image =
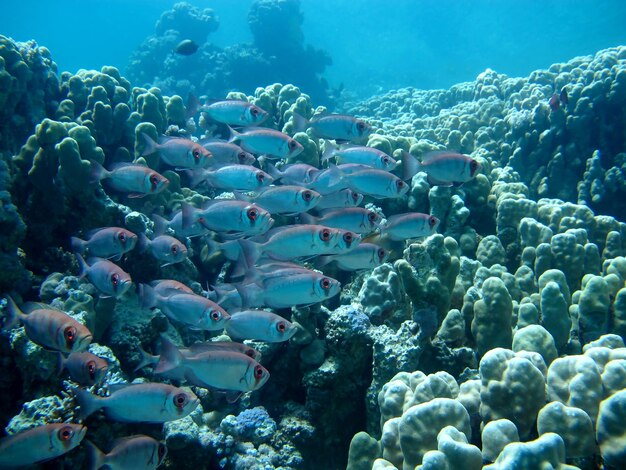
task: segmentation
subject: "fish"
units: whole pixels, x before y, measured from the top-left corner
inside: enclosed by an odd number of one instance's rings
[[[285,274],[276,273],[265,275],[262,280],[246,284],[240,283],[234,285],[240,296],[243,308],[258,307],[281,308],[290,308],[294,306],[305,306],[325,301],[340,293],[341,287],[339,281],[314,271],[308,270],[299,273]]]
[[[374,211],[368,209],[357,207],[343,208],[329,210],[320,212],[320,216],[316,217],[309,214],[301,214],[300,218],[303,223],[310,224],[316,224],[350,231],[359,234],[366,234],[378,229],[382,221],[382,217]]]
[[[398,177],[386,171],[372,168],[358,170],[353,172],[354,166],[347,171],[342,170],[343,177],[351,190],[377,199],[392,198],[398,198],[403,196],[409,191],[409,185]]]
[[[71,245],[73,251],[84,256],[95,257],[120,260],[124,254],[132,250],[135,246],[138,240],[137,235],[127,229],[118,227],[106,227],[93,230],[87,233],[87,240],[83,240],[77,237],[71,237]]]
[[[569,98],[568,94],[567,89],[566,87],[563,87],[559,95],[559,100],[561,104],[563,107],[567,107],[569,103]]]
[[[560,100],[559,95],[555,94],[553,94],[548,101],[548,104],[552,112],[557,112],[560,108]]]
[[[383,238],[387,238],[394,241],[398,241],[422,237],[426,237],[435,233],[440,222],[438,218],[431,215],[420,213],[407,213],[403,214],[398,214],[388,217],[381,229],[381,234]]]
[[[154,232],[158,234],[162,234],[166,233],[168,229],[173,231],[176,236],[182,239],[196,237],[206,235],[210,231],[202,223],[201,218],[193,223],[189,223],[187,226],[183,226],[183,211],[179,210],[170,220],[153,213],[151,217],[154,223]]]
[[[384,152],[375,148],[363,146],[350,146],[343,148],[335,148],[330,142],[326,141],[326,147],[322,157],[322,162],[334,157],[337,164],[361,164],[388,171],[392,171],[397,165],[397,161]]]
[[[183,204],[182,221],[183,230],[199,222],[204,228],[226,235],[239,236],[262,234],[269,230],[274,221],[269,212],[257,205],[243,201],[228,199],[210,201],[204,205],[202,209],[197,209],[187,204]]]
[[[110,187],[116,191],[127,193],[129,198],[141,198],[147,195],[152,195],[157,194],[165,190],[169,184],[169,180],[157,172],[145,166],[126,163],[122,163],[115,166],[111,171],[107,170],[101,165],[95,161],[91,161],[92,170],[91,179],[94,182],[101,181],[106,179]]]
[[[268,163],[268,171],[273,178],[275,182],[280,180],[281,184],[288,185],[306,186],[314,180],[316,176],[321,170],[312,165],[300,163],[284,165],[279,169],[270,163]]]
[[[197,355],[185,357],[172,343],[163,343],[159,362],[154,373],[161,374],[167,373],[172,370],[178,370],[189,384],[200,387],[231,391],[247,392],[256,390],[262,387],[269,378],[269,372],[255,360],[248,356],[237,352],[221,350],[203,352]]]
[[[193,55],[199,49],[199,45],[191,39],[187,39],[181,41],[173,50],[174,53],[185,56]]]
[[[88,328],[64,312],[44,304],[34,303],[28,303],[24,305],[25,313],[17,306],[11,297],[6,296],[7,304],[6,315],[3,319],[3,329],[10,329],[19,323],[24,326],[26,334],[30,340],[45,348],[66,353],[85,351],[93,339],[93,335]]]
[[[186,285],[178,281],[170,279],[166,279],[164,280],[156,280],[149,283],[150,286],[154,289],[157,294],[161,294],[165,293],[170,290],[178,290],[182,292],[190,293],[194,293],[192,289]]]
[[[61,353],[58,353],[58,370],[60,374],[65,368],[69,373],[73,381],[85,386],[92,386],[101,383],[105,376],[108,370],[108,362],[105,360],[89,352],[71,352],[66,359]]]
[[[153,470],[160,466],[167,454],[167,448],[164,442],[160,442],[153,438],[145,435],[135,435],[118,439],[114,442],[113,447],[109,452],[105,454],[89,440],[85,440],[87,451],[87,468],[91,470],[97,470],[104,467],[108,470]]]
[[[84,419],[103,408],[106,418],[114,421],[129,422],[162,423],[184,418],[196,409],[199,403],[199,399],[192,391],[179,388],[168,384],[156,383],[140,383],[138,384],[127,384],[115,389],[107,398],[95,395],[83,389],[75,390],[75,400],[80,407],[79,414],[80,418]]]
[[[326,209],[332,209],[346,207],[355,207],[360,205],[363,200],[363,195],[356,192],[348,188],[322,195],[316,207],[318,211]]]
[[[266,120],[269,115],[266,111],[255,105],[246,101],[240,100],[220,100],[201,107],[201,111],[205,112],[214,120],[230,126],[255,126],[260,124]]]
[[[452,152],[443,151],[430,152],[423,156],[421,162],[407,152],[403,152],[402,159],[403,165],[404,179],[407,180],[411,178],[419,172],[427,172],[429,183],[433,185],[446,186],[458,185],[472,180],[478,173],[481,167],[480,163],[476,160],[468,156]]]
[[[87,277],[90,282],[103,294],[102,297],[111,297],[120,298],[132,286],[132,280],[130,275],[121,268],[110,261],[99,258],[89,258],[86,262],[80,254],[75,254],[80,266],[79,278]]]
[[[317,191],[294,185],[283,185],[279,186],[271,186],[260,191],[254,196],[248,196],[239,192],[235,192],[236,199],[254,203],[258,205],[274,215],[278,214],[291,215],[302,213],[315,208],[321,196]]]
[[[257,340],[271,343],[287,341],[296,333],[296,326],[282,317],[271,312],[260,310],[244,310],[232,314],[230,319],[226,322],[225,327],[226,332],[231,338]]]
[[[212,162],[212,156],[211,152],[201,145],[189,139],[177,137],[172,137],[160,136],[157,144],[147,133],[142,132],[141,134],[145,144],[144,149],[141,155],[146,156],[157,152],[163,162],[177,169],[192,168],[190,169],[206,168],[210,166]]]
[[[211,331],[218,331],[223,329],[225,323],[230,316],[223,308],[214,302],[202,296],[176,289],[156,289],[147,284],[140,284],[138,290],[141,306],[145,308],[159,308],[168,318],[185,324],[192,329]]]
[[[160,235],[151,240],[147,238],[145,234],[140,233],[139,238],[139,247],[141,251],[148,252],[157,259],[165,263],[160,266],[162,267],[181,262],[187,259],[188,253],[187,247],[177,239],[168,235]]]
[[[283,158],[294,158],[304,150],[303,146],[293,138],[279,131],[267,128],[260,128],[252,127],[240,133],[231,128],[230,130],[231,134],[229,141],[231,143],[239,141],[242,148],[247,151],[252,153],[265,155],[266,157]]]
[[[294,129],[298,132],[303,132],[307,129],[312,129],[314,135],[319,138],[330,139],[340,142],[352,142],[361,141],[368,137],[372,131],[371,125],[364,121],[353,116],[340,114],[330,114],[319,116],[314,116],[310,121],[294,111],[293,115]]]
[[[244,150],[239,146],[224,140],[214,139],[200,141],[202,146],[210,152],[213,156],[211,160],[211,167],[215,166],[219,166],[227,164],[237,164],[252,165],[256,162],[256,158],[250,153]]]
[[[339,269],[346,271],[355,271],[363,269],[372,269],[386,262],[389,256],[389,252],[383,248],[371,243],[361,243],[355,249],[346,253],[330,255],[326,255],[318,257],[315,262],[315,267],[319,269],[334,261]]]
[[[52,423],[38,426],[16,434],[7,436],[0,439],[0,468],[11,468],[28,466],[56,458],[70,451],[79,445],[85,436],[87,428],[81,424],[67,423]]]
[[[244,191],[251,191],[260,189],[268,186],[273,182],[273,178],[269,174],[258,168],[248,165],[231,164],[208,170],[197,171],[192,176],[192,187],[203,181],[207,182],[210,187],[220,189],[231,191],[235,190]]]

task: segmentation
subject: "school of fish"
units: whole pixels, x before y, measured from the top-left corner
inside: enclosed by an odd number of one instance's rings
[[[324,272],[331,265],[342,271],[369,270],[387,261],[390,254],[385,244],[429,236],[436,232],[440,220],[431,215],[413,212],[386,216],[375,206],[362,207],[363,202],[406,197],[413,175],[424,171],[432,185],[459,185],[472,179],[481,168],[477,160],[452,152],[433,152],[418,159],[404,151],[400,162],[382,151],[362,145],[373,129],[366,121],[349,115],[329,114],[308,119],[293,113],[294,129],[323,140],[322,168],[302,163],[285,164],[286,158],[295,161],[304,148],[293,137],[262,125],[270,117],[266,111],[246,101],[226,100],[202,106],[199,110],[230,132],[228,141],[210,137],[197,142],[186,138],[142,135],[145,155],[158,154],[161,168],[177,171],[190,188],[214,198],[199,208],[183,202],[180,211],[165,218],[157,214],[147,214],[154,222],[153,233],[134,233],[123,227],[103,227],[72,237],[70,243],[80,267],[80,276],[94,285],[100,296],[118,299],[129,294],[134,284],[130,275],[116,263],[136,250],[154,258],[161,267],[183,262],[192,255],[192,244],[206,246],[212,254],[220,252],[229,265],[230,283],[221,283],[200,294],[176,280],[158,279],[134,286],[143,309],[159,309],[175,327],[226,333],[233,342],[207,341],[179,347],[163,335],[159,356],[141,350],[142,361],[135,370],[152,367],[156,377],[224,393],[229,401],[237,400],[242,393],[253,392],[271,381],[258,352],[242,341],[287,342],[299,327],[272,310],[306,306],[325,301],[341,293],[340,282]],[[163,381],[110,386],[106,396],[95,392],[95,386],[106,386],[108,363],[86,350],[94,338],[89,329],[66,313],[45,304],[27,303],[20,307],[8,296],[2,327],[8,329],[22,325],[29,340],[58,355],[59,372],[65,370],[76,384],[77,420],[89,423],[88,416],[101,411],[109,421],[159,423],[184,418],[197,408],[200,399],[190,390]],[[81,423],[49,423],[0,440],[0,465],[27,465],[55,458],[78,446],[86,435],[87,426]],[[105,192],[129,198],[148,197],[166,190],[169,180],[156,170],[137,163],[119,164],[109,169],[92,162],[92,182],[103,185]],[[107,454],[85,439],[91,468],[156,469],[168,453],[163,443],[142,435],[120,439]],[[192,53],[190,44],[181,44],[178,54]]]

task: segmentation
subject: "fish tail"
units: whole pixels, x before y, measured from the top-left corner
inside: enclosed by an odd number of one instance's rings
[[[200,100],[196,97],[194,93],[190,93],[185,107],[187,119],[194,117],[197,113],[201,106]]]
[[[402,163],[403,177],[404,180],[408,180],[412,178],[416,174],[421,171],[422,164],[412,155],[403,149],[401,159]]]
[[[139,233],[138,236],[137,247],[140,253],[146,252],[149,249],[150,245],[150,241],[144,233]]]
[[[138,293],[139,301],[141,308],[145,308],[150,309],[155,307],[157,302],[156,295],[154,288],[147,284],[139,283],[137,289]]]
[[[85,247],[86,241],[81,239],[77,237],[71,237],[71,247],[73,251],[73,252],[81,254],[81,255],[84,254]]]
[[[83,442],[87,449],[87,469],[92,470],[96,470],[100,468],[104,465],[106,456],[97,446],[87,439],[84,439]]]
[[[89,269],[88,265],[80,254],[76,254],[77,262],[78,260],[80,270],[79,274],[79,278],[84,278],[87,274]]]
[[[136,372],[143,368],[148,366],[152,366],[158,361],[157,356],[153,356],[140,346],[138,346],[139,353],[141,358],[139,364],[134,368],[134,372]]]
[[[19,322],[19,318],[24,314],[19,308],[11,297],[8,294],[6,297],[7,305],[6,310],[6,314],[0,321],[0,326],[3,330],[7,330],[12,328]]]
[[[334,187],[340,184],[344,175],[337,165],[330,164],[328,170],[325,170],[329,172],[328,187],[329,189]],[[315,182],[317,178],[322,173],[319,172],[313,182]]]
[[[300,213],[298,217],[301,223],[306,224],[317,224],[318,222],[318,218],[310,214],[303,212],[304,213]]]
[[[57,361],[56,368],[57,376],[61,374],[65,368],[65,358],[61,352],[57,352]]]
[[[244,193],[240,191],[233,191],[236,200],[238,200],[247,202],[251,202],[251,198],[247,195]]]
[[[332,255],[325,255],[321,256],[318,256],[315,261],[313,266],[317,269],[319,269],[325,266],[333,261],[333,259]]]
[[[184,173],[186,178],[187,178],[188,184],[190,188],[194,188],[206,181],[210,183],[212,174],[206,171],[190,170],[188,169],[180,172]]]
[[[233,127],[228,126],[229,132],[229,137],[228,142],[231,143],[235,142],[236,140],[240,139],[241,135],[242,134],[238,132],[232,128]]]
[[[172,341],[164,335],[161,335],[161,352],[159,361],[153,372],[157,374],[162,374],[172,370],[179,366],[183,358],[182,354]]]
[[[94,184],[99,182],[103,179],[107,178],[109,176],[109,172],[98,162],[91,160],[90,179],[90,183]]]
[[[323,162],[329,160],[329,159],[334,157],[337,150],[337,149],[330,141],[325,139],[324,141],[325,145],[323,155],[322,153],[321,161]]]
[[[310,121],[301,115],[295,112],[293,112],[292,116],[294,128],[295,133],[296,132],[302,132],[306,131],[310,124]]]
[[[168,225],[168,221],[163,217],[157,214],[152,214],[151,218],[154,224],[154,228],[153,229],[155,236],[161,235],[167,232]]]
[[[144,148],[141,154],[141,156],[145,156],[150,155],[154,153],[158,150],[158,144],[148,135],[144,132],[141,132],[141,135],[144,141]]]
[[[187,203],[183,202],[181,207],[182,213],[182,225],[183,229],[187,229],[191,227],[196,222],[195,209],[193,206]]]
[[[273,178],[275,182],[281,179],[283,175],[280,170],[278,170],[270,161],[269,163],[268,161],[266,170],[269,175]]]
[[[238,240],[241,250],[242,258],[247,268],[253,267],[261,255],[262,251],[257,243],[251,241],[246,239]]]
[[[83,389],[75,389],[75,398],[78,405],[80,407],[79,416],[80,419],[84,419],[103,407],[100,403],[101,398]]]

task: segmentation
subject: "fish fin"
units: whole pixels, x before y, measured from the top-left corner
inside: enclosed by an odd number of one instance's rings
[[[185,230],[191,227],[196,222],[195,217],[196,219],[195,212],[196,210],[194,206],[190,205],[189,203],[183,202],[181,206],[182,216],[182,226]]]
[[[147,284],[139,283],[137,289],[139,299],[140,307],[143,308],[151,309],[155,307],[157,303],[157,299],[156,292],[153,287]]]
[[[149,249],[151,241],[150,241],[144,233],[139,233],[138,236],[137,247],[140,253],[144,253],[145,252]]]
[[[338,150],[336,146],[330,141],[326,139],[324,141],[325,145],[323,155],[322,153],[321,161],[324,162],[330,159],[331,158],[335,157],[335,152]]]
[[[336,165],[330,164],[328,168],[324,170],[317,172],[313,178],[311,183],[316,183],[320,176],[324,172],[328,172],[330,176],[328,182],[327,187],[332,188],[338,185],[341,181],[343,177],[343,174],[340,168]]]
[[[236,201],[237,200],[248,202],[252,202],[251,201],[252,198],[246,194],[245,193],[245,192],[235,190],[233,193],[235,197]]]
[[[263,251],[260,249],[260,245],[247,239],[242,239],[238,241],[241,248],[241,254],[246,266],[249,268],[254,266],[256,262],[260,257]]]
[[[56,371],[57,375],[61,375],[61,374],[65,368],[65,364],[66,364],[64,355],[60,352],[57,352],[57,356]]]
[[[145,367],[150,366],[154,366],[155,362],[155,358],[159,356],[155,356],[149,353],[139,345],[138,348],[141,359],[137,366],[135,367],[133,371],[136,372]]]
[[[77,237],[71,237],[71,240],[70,240],[72,251],[76,253],[83,254],[85,249],[86,241],[81,239]]]
[[[292,116],[292,117],[294,129],[295,132],[304,132],[310,125],[310,121],[303,116],[293,111]]]
[[[142,158],[144,156],[150,155],[156,152],[157,152],[158,146],[157,142],[154,141],[149,135],[144,132],[141,132],[141,135],[144,141],[144,148],[141,154]]]
[[[0,321],[0,325],[3,330],[7,330],[12,328],[18,323],[20,318],[24,315],[12,298],[11,296],[7,295],[6,297],[7,305],[6,310],[6,314]]]
[[[226,401],[230,404],[234,404],[235,403],[240,399],[243,394],[243,392],[237,391],[226,391],[225,394]]]
[[[188,97],[187,102],[185,107],[186,117],[188,119],[194,117],[197,113],[202,103],[200,101],[195,95],[194,93],[190,93]]]
[[[107,178],[110,174],[108,170],[107,170],[99,163],[97,161],[91,160],[90,176],[89,180],[91,184],[99,182],[103,179]]]
[[[146,196],[146,194],[142,193],[130,193],[126,196],[131,199],[135,199],[142,198]]]
[[[154,229],[153,229],[155,236],[161,235],[167,232],[168,224],[169,226],[169,221],[163,217],[157,214],[152,214],[151,218],[154,224]]]
[[[300,214],[299,215],[299,219],[301,223],[306,224],[316,225],[319,221],[318,217],[316,217],[312,215],[305,212],[304,212]]]
[[[230,126],[228,126],[229,132],[229,137],[228,141],[229,143],[233,143],[241,137],[241,133],[238,132]]]
[[[421,161],[422,163],[426,163],[430,162],[434,159],[445,155],[453,155],[457,156],[460,155],[460,154],[446,150],[434,150],[428,152],[421,156]]]
[[[89,269],[89,265],[86,263],[84,259],[80,254],[75,255],[78,261],[80,270],[79,275],[80,279],[84,278],[87,274]]]
[[[255,283],[251,283],[247,284],[233,284],[237,291],[241,299],[241,308],[244,309],[254,305],[254,301],[256,297],[262,291],[262,287]]]
[[[403,174],[403,179],[408,180],[412,178],[416,174],[421,171],[422,166],[420,162],[412,155],[403,149],[401,157]]]
[[[91,470],[95,470],[100,469],[104,465],[105,461],[105,454],[94,444],[88,439],[85,439],[82,441],[87,450],[87,469]]]
[[[273,163],[269,162],[268,162],[266,166],[266,172],[271,175],[275,182],[279,180],[283,177],[283,173],[279,170],[277,169]]]
[[[333,256],[331,255],[325,255],[321,256],[318,256],[315,261],[314,266],[317,270],[325,266],[333,261]]]
[[[159,361],[153,371],[157,374],[162,374],[172,370],[180,366],[183,356],[179,349],[176,346],[167,336],[161,334],[161,348]]]
[[[449,182],[442,181],[435,178],[430,175],[428,175],[427,179],[428,183],[432,186],[436,186],[449,187],[453,186],[453,183],[448,181]]]
[[[95,395],[84,389],[75,389],[75,398],[80,410],[78,414],[80,419],[84,419],[86,418],[101,408],[103,404],[99,403],[102,399],[101,397]]]

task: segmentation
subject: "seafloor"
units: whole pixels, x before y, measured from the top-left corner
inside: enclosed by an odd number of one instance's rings
[[[340,297],[323,305],[281,310],[300,330],[288,343],[254,343],[272,377],[263,387],[231,405],[206,389],[194,388],[202,404],[186,418],[161,425],[115,423],[98,414],[85,419],[89,439],[104,448],[117,437],[143,433],[165,441],[169,451],[162,468],[307,469],[482,468],[622,468],[626,459],[626,194],[626,47],[617,47],[534,72],[524,78],[510,78],[487,69],[473,81],[442,90],[400,89],[351,105],[345,111],[367,120],[376,129],[366,144],[398,157],[403,150],[419,157],[429,150],[444,149],[470,155],[481,163],[480,175],[459,187],[430,186],[423,172],[413,177],[408,195],[398,200],[368,200],[388,216],[409,211],[429,213],[440,219],[438,234],[408,243],[390,261],[370,271],[353,274],[326,270],[343,283]],[[106,383],[160,380],[147,369],[133,372],[140,359],[139,346],[153,352],[162,332],[186,345],[205,338],[204,333],[172,325],[161,312],[141,308],[133,291],[116,300],[100,298],[88,280],[77,277],[78,267],[69,244],[70,237],[100,226],[123,226],[137,233],[152,230],[149,214],[172,215],[185,201],[197,206],[209,198],[185,186],[175,171],[166,171],[171,186],[160,194],[131,200],[90,184],[90,159],[109,167],[141,155],[140,133],[198,136],[211,130],[204,120],[188,120],[181,96],[164,96],[158,88],[136,88],[113,67],[59,74],[48,50],[33,43],[16,43],[0,35],[0,291],[16,298],[50,303],[93,328],[95,338],[89,350],[110,361]],[[0,415],[9,434],[44,423],[79,420],[71,382],[56,372],[57,355],[29,341],[22,326],[1,334]],[[193,239],[188,261],[164,267],[146,255],[132,253],[120,262],[136,283],[175,278],[201,293],[207,282],[220,283],[223,263],[201,240]],[[309,117],[320,110],[303,89],[289,84],[269,84],[249,96],[232,92],[228,98],[243,98],[272,113],[280,130],[293,135],[292,112]],[[297,160],[319,165],[320,141],[305,132],[293,136],[306,148]],[[65,456],[66,468],[82,468],[85,452],[82,446]],[[548,100],[565,89],[568,97],[557,106]],[[156,168],[159,162],[148,157],[145,163]]]

